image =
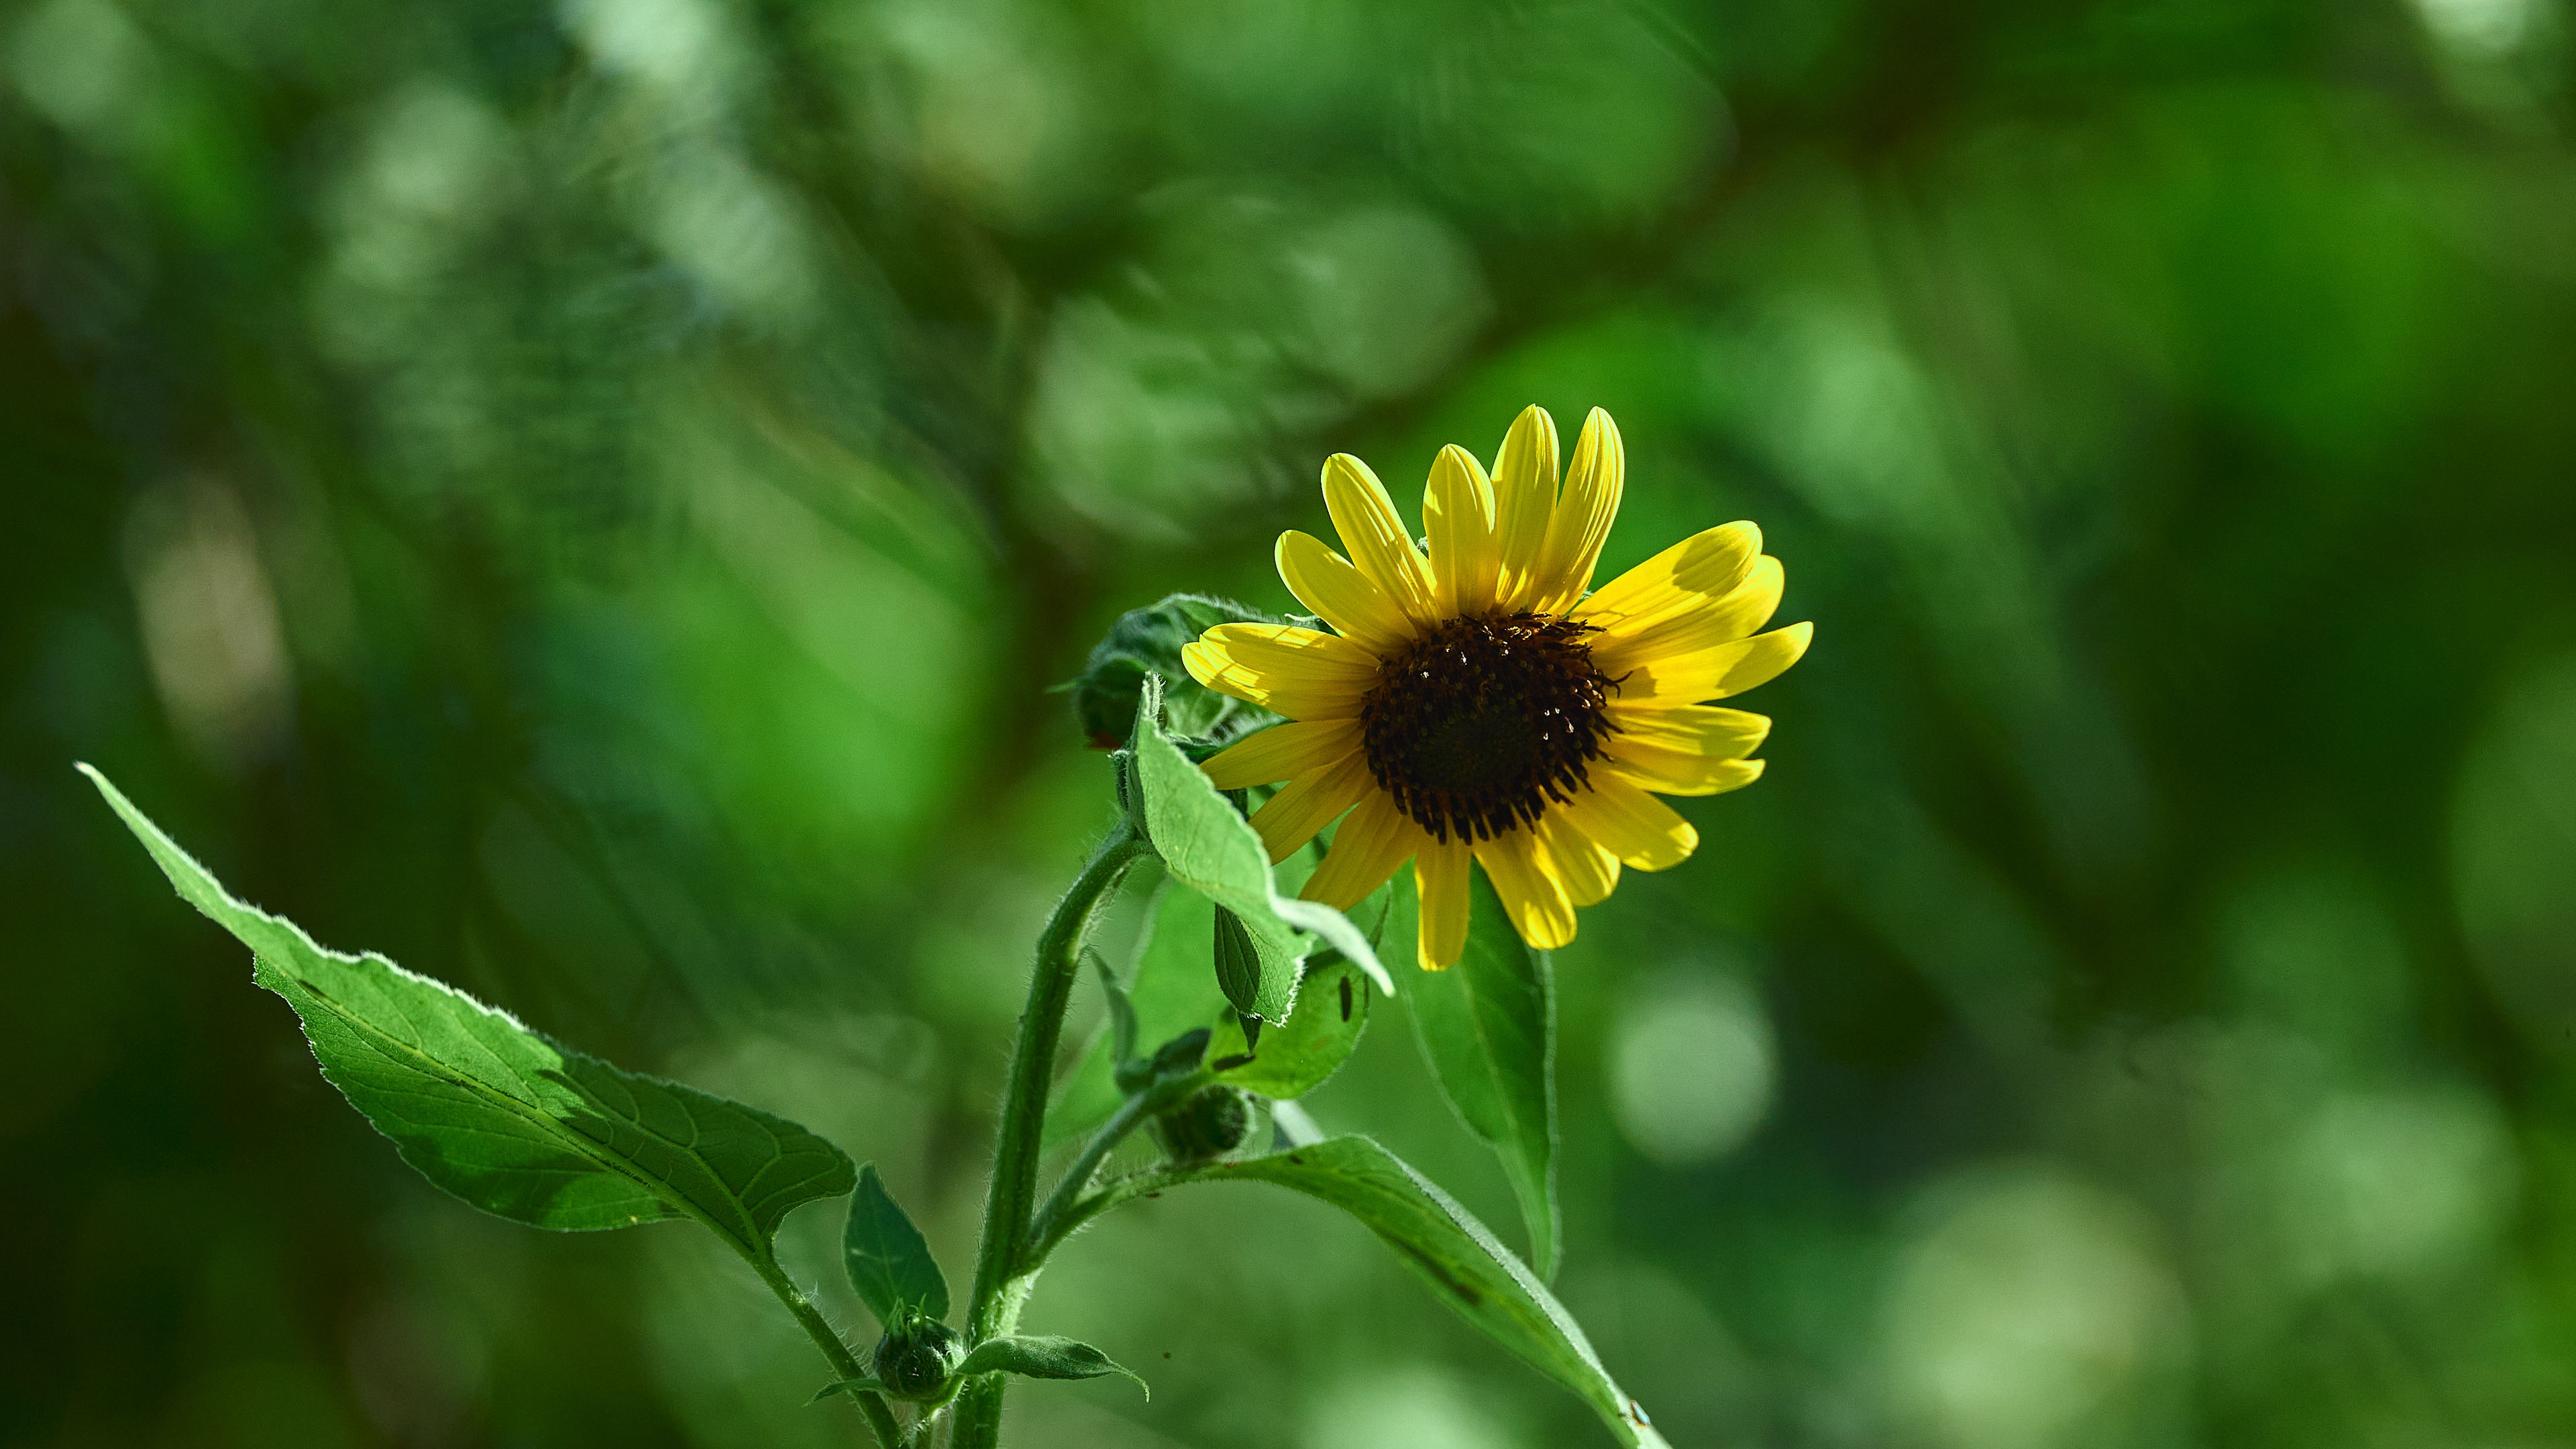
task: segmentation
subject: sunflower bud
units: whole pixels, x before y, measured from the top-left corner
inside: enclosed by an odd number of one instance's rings
[[[1231,736],[1276,718],[1265,711],[1206,689],[1191,678],[1181,660],[1181,649],[1210,627],[1228,622],[1275,622],[1270,616],[1229,600],[1177,593],[1154,605],[1121,615],[1094,649],[1082,673],[1069,685],[1076,722],[1096,749],[1117,749],[1129,744],[1144,676],[1149,670],[1165,680],[1165,713],[1169,729],[1176,735],[1200,737]]]
[[[939,1398],[946,1388],[951,1374],[967,1355],[963,1336],[945,1324],[926,1317],[898,1325],[880,1340],[873,1353],[873,1373],[889,1396],[921,1403]]]
[[[1171,1159],[1185,1163],[1212,1159],[1239,1148],[1251,1133],[1255,1108],[1250,1094],[1230,1086],[1210,1086],[1196,1093],[1172,1111],[1154,1120],[1152,1131]]]

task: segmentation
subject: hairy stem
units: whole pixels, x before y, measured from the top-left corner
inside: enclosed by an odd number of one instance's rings
[[[1032,1271],[1043,1264],[1046,1254],[1039,1245],[1049,1248],[1063,1235],[1051,1232],[1051,1226],[1072,1208],[1110,1153],[1131,1133],[1151,1117],[1158,1108],[1168,1105],[1161,1094],[1142,1093],[1128,1097],[1109,1121],[1099,1129],[1035,1215],[1023,1249],[1022,1262]]]
[[[866,1378],[867,1374],[857,1357],[796,1284],[772,1258],[754,1260],[752,1265],[815,1343],[841,1381]],[[881,1395],[869,1390],[857,1389],[846,1391],[867,1420],[880,1449],[897,1449],[903,1441],[902,1432]]]
[[[1027,1001],[1021,1017],[1004,1104],[967,1322],[968,1342],[978,1344],[1013,1331],[1033,1265],[1025,1250],[1034,1211],[1044,1115],[1066,1007],[1079,966],[1080,946],[1097,912],[1128,865],[1150,848],[1124,819],[1099,848],[1054,911],[1039,939]],[[1001,1375],[991,1375],[967,1386],[957,1403],[953,1449],[996,1449],[1004,1390]]]

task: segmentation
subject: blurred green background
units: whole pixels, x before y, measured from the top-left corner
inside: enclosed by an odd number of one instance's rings
[[[1439,443],[1490,452],[1520,405],[1614,411],[1632,459],[1612,565],[1738,516],[1765,526],[1817,648],[1750,703],[1779,721],[1757,789],[1685,805],[1707,842],[1685,868],[1627,881],[1560,957],[1567,1301],[1677,1446],[2576,1445],[2576,20],[2562,0],[1775,0],[1385,4],[1228,0],[590,0],[343,7],[302,0],[16,0],[0,10],[0,1024],[0,1439],[11,1445],[819,1445],[855,1442],[846,1411],[803,1407],[822,1370],[749,1274],[684,1227],[559,1239],[489,1220],[425,1187],[331,1090],[237,946],[182,906],[70,765],[94,760],[240,891],[345,948],[376,947],[591,1049],[780,1110],[878,1163],[962,1276],[1030,935],[1107,815],[1108,773],[1050,693],[1119,610],[1189,587],[1287,607],[1267,556],[1281,527],[1322,528],[1321,458],[1358,451],[1410,502]],[[1582,1408],[1449,1318],[1354,1226],[1286,1194],[1217,1188],[1140,1205],[1080,1240],[1042,1282],[1031,1325],[1095,1340],[1154,1381],[1014,1390],[1022,1445],[1515,1449],[1606,1442]],[[1451,1124],[1393,1011],[1312,1107],[1329,1127],[1375,1131],[1520,1242],[1500,1171]],[[826,1278],[833,1213],[789,1223],[790,1262]]]

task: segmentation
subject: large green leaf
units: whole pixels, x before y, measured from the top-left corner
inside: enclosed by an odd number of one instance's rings
[[[937,1320],[946,1318],[951,1303],[945,1277],[916,1225],[889,1193],[873,1163],[861,1167],[844,1231],[844,1262],[849,1281],[880,1323],[891,1333],[915,1315]]]
[[[1103,1205],[1187,1181],[1264,1181],[1308,1195],[1348,1212],[1378,1236],[1442,1301],[1527,1362],[1582,1397],[1630,1449],[1669,1449],[1638,1404],[1611,1379],[1579,1327],[1538,1278],[1462,1206],[1371,1138],[1348,1135],[1265,1155],[1143,1174],[1125,1180],[1104,1196]]]
[[[1421,1048],[1444,1095],[1471,1132],[1495,1150],[1509,1179],[1530,1236],[1533,1262],[1542,1278],[1554,1278],[1560,1238],[1555,1185],[1557,1130],[1553,1066],[1554,1024],[1552,971],[1547,953],[1531,951],[1520,939],[1492,887],[1480,872],[1472,872],[1470,929],[1461,957],[1449,970],[1417,974],[1405,1001]],[[1406,880],[1403,911],[1417,908]]]
[[[254,981],[284,997],[297,1013],[323,1073],[432,1183],[477,1207],[531,1226],[570,1231],[609,1229],[673,1217],[699,1221],[754,1263],[770,1263],[775,1230],[791,1208],[852,1189],[853,1163],[833,1145],[784,1119],[689,1088],[632,1073],[550,1041],[507,1015],[377,955],[350,956],[320,948],[299,927],[235,899],[96,771],[83,768],[185,898],[254,951]]]
[[[1172,879],[1223,905],[1240,917],[1260,956],[1261,976],[1252,1013],[1273,1024],[1287,1020],[1297,986],[1296,962],[1307,953],[1309,931],[1361,967],[1387,993],[1394,987],[1363,932],[1338,909],[1281,895],[1262,842],[1243,817],[1172,741],[1161,725],[1161,682],[1149,675],[1142,689],[1132,747],[1145,827]]]

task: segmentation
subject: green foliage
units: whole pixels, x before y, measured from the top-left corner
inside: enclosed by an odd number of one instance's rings
[[[1534,1274],[1456,1201],[1372,1139],[1345,1135],[1316,1144],[1192,1169],[1181,1181],[1265,1181],[1318,1199],[1348,1212],[1379,1238],[1442,1302],[1534,1367],[1582,1397],[1625,1444],[1635,1449],[1661,1449],[1665,1442],[1648,1423],[1644,1410],[1611,1379],[1578,1325]]]
[[[1069,686],[1077,723],[1093,746],[1109,750],[1129,745],[1141,693],[1148,675],[1165,680],[1164,721],[1173,732],[1200,739],[1228,737],[1257,729],[1277,718],[1269,712],[1200,686],[1181,666],[1181,649],[1210,627],[1227,622],[1275,622],[1274,617],[1227,599],[1176,593],[1151,606],[1122,614],[1093,650],[1082,674]]]
[[[1250,1010],[1271,1023],[1286,1021],[1296,988],[1295,964],[1307,951],[1309,931],[1357,963],[1387,992],[1394,988],[1364,934],[1340,910],[1280,894],[1264,846],[1244,818],[1175,745],[1160,722],[1162,687],[1159,678],[1149,676],[1140,694],[1134,742],[1134,768],[1147,833],[1173,880],[1204,895],[1239,916],[1258,953],[1260,977]]]
[[[562,1046],[443,984],[406,972],[380,955],[349,956],[320,948],[294,924],[237,901],[98,772],[82,767],[185,898],[254,951],[254,981],[286,999],[300,1018],[323,1073],[433,1183],[476,1207],[531,1226],[568,1231],[608,1229],[675,1217],[698,1221],[755,1264],[769,1264],[778,1223],[797,1205],[850,1191],[855,1178],[850,1160],[828,1142],[784,1119],[689,1088],[635,1074]]]
[[[949,1290],[944,1276],[918,1228],[886,1189],[873,1162],[860,1167],[845,1227],[843,1249],[844,1268],[856,1292],[888,1332],[917,1318],[946,1319],[950,1309]]]
[[[1532,1242],[1532,1260],[1542,1278],[1554,1278],[1560,1239],[1555,1177],[1558,1140],[1554,1064],[1554,985],[1549,953],[1532,951],[1521,941],[1485,875],[1471,871],[1471,925],[1462,957],[1446,971],[1419,973],[1405,999],[1417,1040],[1443,1094],[1468,1129],[1497,1152],[1518,1202]],[[1409,880],[1400,889],[1401,913],[1415,908]]]
[[[1269,1001],[1264,987],[1278,975],[1275,968],[1264,970],[1268,963],[1238,916],[1220,904],[1214,912],[1211,949],[1215,981],[1240,1018],[1257,1018]],[[1257,1029],[1256,1021],[1246,1020],[1242,1029],[1248,1033]]]
[[[1309,959],[1291,1016],[1284,1024],[1263,1031],[1256,1046],[1230,1015],[1218,1022],[1209,1054],[1221,1081],[1279,1100],[1294,1099],[1316,1088],[1338,1071],[1357,1046],[1367,1022],[1372,996],[1367,976],[1338,952],[1324,951]]]
[[[997,1337],[977,1346],[956,1370],[959,1377],[996,1371],[1038,1379],[1079,1380],[1118,1374],[1133,1380],[1150,1396],[1150,1388],[1136,1373],[1118,1364],[1094,1346],[1061,1336],[1014,1336]]]

